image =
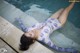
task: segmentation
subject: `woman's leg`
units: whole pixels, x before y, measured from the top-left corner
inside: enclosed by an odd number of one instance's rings
[[[62,27],[64,25],[67,19],[69,13],[72,8],[73,8],[74,4],[75,3],[71,3],[63,12],[59,18],[59,22],[60,20]]]
[[[53,14],[52,15],[50,18],[58,18],[62,12],[63,10],[63,8],[60,9],[56,12]]]

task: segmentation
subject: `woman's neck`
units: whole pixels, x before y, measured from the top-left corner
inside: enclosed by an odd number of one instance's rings
[[[35,29],[35,34],[37,40],[40,35],[42,29]]]

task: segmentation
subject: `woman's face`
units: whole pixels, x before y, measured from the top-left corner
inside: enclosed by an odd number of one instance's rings
[[[35,30],[31,30],[31,31],[24,33],[27,37],[30,37],[34,39],[36,38],[36,34]]]

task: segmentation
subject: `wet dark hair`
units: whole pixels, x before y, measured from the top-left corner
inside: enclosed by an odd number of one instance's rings
[[[19,49],[23,51],[28,50],[29,46],[34,43],[34,39],[29,37],[25,36],[25,34],[23,34],[20,39],[20,44],[21,42],[20,47]]]

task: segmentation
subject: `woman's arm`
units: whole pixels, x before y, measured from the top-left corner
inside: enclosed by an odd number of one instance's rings
[[[26,26],[24,25],[22,20],[20,19],[22,18],[16,18],[17,22],[18,20],[19,25],[23,32],[27,32],[28,30]]]
[[[43,38],[41,42],[47,45],[51,48],[57,51],[62,52],[67,52],[78,53],[78,51],[76,49],[72,48],[65,48],[56,46],[49,38]]]

